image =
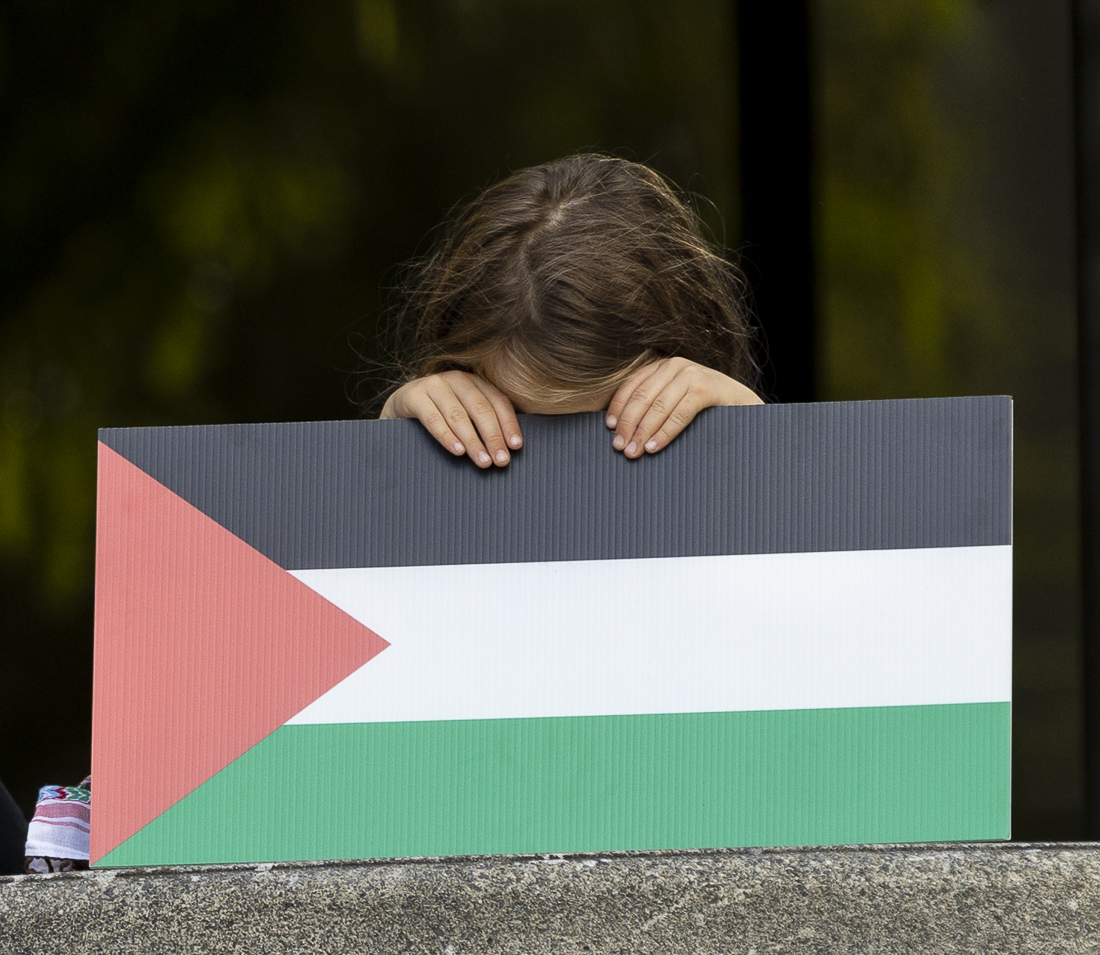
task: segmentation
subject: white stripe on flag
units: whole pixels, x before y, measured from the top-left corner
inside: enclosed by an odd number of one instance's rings
[[[710,712],[1010,701],[1011,669],[1011,546],[999,546],[619,560],[459,565],[294,571],[296,577],[389,641],[391,646],[290,720],[291,724],[340,723]]]

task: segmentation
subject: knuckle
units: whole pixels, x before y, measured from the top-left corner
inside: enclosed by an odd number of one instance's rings
[[[444,434],[448,432],[447,424],[439,413],[434,411],[423,416],[422,421],[423,425],[433,434]]]
[[[417,382],[413,382],[403,386],[394,393],[394,402],[405,409],[415,408],[423,401],[427,390]]]
[[[659,393],[653,400],[650,406],[651,411],[656,415],[663,417],[667,416],[670,411],[668,399],[663,395]]]
[[[470,410],[480,419],[488,419],[491,415],[495,420],[495,410],[489,400],[483,396],[472,401]]]
[[[677,431],[681,430],[688,425],[695,416],[684,410],[680,409],[676,409],[668,416],[668,421]]]

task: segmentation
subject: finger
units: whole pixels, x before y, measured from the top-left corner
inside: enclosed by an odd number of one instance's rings
[[[704,404],[692,394],[693,390],[683,376],[677,376],[667,383],[665,387],[656,395],[624,446],[624,453],[629,457],[639,457],[650,449],[649,444],[657,433],[667,428],[677,435]],[[686,403],[694,405],[687,420],[675,420],[684,414]],[[656,445],[651,450],[659,450]]]
[[[490,382],[480,378],[472,379],[493,407],[496,421],[503,443],[507,447],[497,447],[490,444],[490,451],[496,463],[501,466],[506,465],[511,460],[508,449],[517,450],[523,445],[522,433],[514,407],[510,399]],[[487,436],[483,433],[483,437],[488,441]]]
[[[614,430],[618,425],[618,419],[627,403],[639,385],[652,376],[659,362],[644,365],[622,383],[613,396],[606,413],[606,426]]]
[[[463,455],[466,450],[465,445],[456,433],[449,427],[446,419],[429,394],[429,388],[423,379],[406,384],[393,393],[387,401],[381,418],[397,418],[416,419],[446,450],[456,455]]]
[[[637,439],[637,447],[650,454],[656,453],[666,446],[690,424],[694,417],[708,404],[695,393],[687,389],[683,396],[652,435],[645,435]],[[639,449],[638,454],[644,453]]]
[[[427,390],[424,401],[408,408],[438,442],[455,455],[467,454],[478,466],[487,467],[491,461],[460,401],[450,388],[437,386]]]
[[[643,381],[637,385],[627,400],[618,418],[613,445],[618,450],[627,450],[634,442],[638,446],[627,455],[641,455],[641,445],[638,441],[638,428],[647,415],[658,420],[652,424],[650,433],[655,430],[679,400],[683,392],[668,394],[669,390],[677,376],[678,368],[670,362],[663,362]]]
[[[454,378],[448,377],[448,381],[464,411],[480,438],[478,450],[469,456],[481,467],[487,467],[493,464],[504,466],[509,463],[510,457],[500,416],[505,412],[514,419],[509,400],[489,383],[475,376],[458,373]],[[519,431],[517,422],[512,432]]]
[[[487,414],[493,414],[491,406],[478,390],[477,397],[471,398],[469,391],[458,385],[457,392],[448,382],[439,382],[439,386],[433,390],[432,395],[440,416],[464,446],[466,455],[480,468],[492,467],[492,457],[481,438],[480,429],[491,431],[485,420]]]

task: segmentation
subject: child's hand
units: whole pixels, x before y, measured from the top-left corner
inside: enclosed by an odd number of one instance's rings
[[[459,371],[449,371],[412,381],[402,386],[389,397],[379,418],[417,418],[445,449],[456,455],[467,454],[479,467],[506,466],[510,459],[509,450],[522,447],[522,435],[511,401],[490,383],[470,373]]]
[[[762,404],[762,400],[748,387],[717,371],[682,358],[669,358],[656,361],[639,369],[618,388],[607,409],[607,426],[614,429],[613,447],[632,459],[661,450],[688,425],[699,411],[712,406]]]

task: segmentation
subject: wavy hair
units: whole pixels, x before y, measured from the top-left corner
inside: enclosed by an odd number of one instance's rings
[[[720,371],[752,387],[757,377],[741,272],[706,240],[700,219],[674,185],[647,166],[603,155],[583,154],[519,171],[484,191],[452,217],[434,250],[416,264],[399,310],[399,322],[414,329],[402,370],[406,380],[452,369],[472,370],[513,394],[526,394],[550,403],[604,393],[616,387],[637,368],[657,358],[680,356]]]

